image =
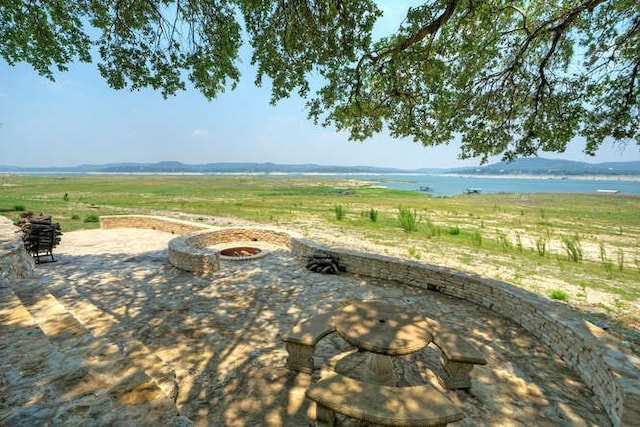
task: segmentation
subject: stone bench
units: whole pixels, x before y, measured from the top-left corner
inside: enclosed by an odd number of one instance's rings
[[[306,396],[317,403],[316,412],[316,420],[334,425],[336,412],[358,420],[373,424],[389,426],[445,426],[449,423],[458,421],[465,417],[463,412],[449,400],[446,396],[429,384],[405,387],[395,387],[363,382],[338,374],[332,374],[310,386],[306,392]]]
[[[333,313],[322,313],[301,322],[293,327],[283,338],[288,355],[287,362],[287,367],[297,371],[309,374],[313,373],[314,363],[315,346],[320,339],[335,331],[335,327],[333,319]]]
[[[485,357],[477,348],[466,340],[459,334],[438,324],[433,326],[434,330],[434,334],[433,343],[441,350],[442,354],[440,362],[444,372],[443,376],[439,378],[443,386],[448,389],[468,389],[472,387],[470,374],[475,365],[483,365],[487,364]]]

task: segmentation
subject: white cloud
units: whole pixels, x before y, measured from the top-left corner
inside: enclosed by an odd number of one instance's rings
[[[209,132],[208,129],[197,128],[192,131],[191,134],[192,137],[202,137],[207,136]]]

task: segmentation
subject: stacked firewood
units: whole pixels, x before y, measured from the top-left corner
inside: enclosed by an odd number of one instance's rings
[[[51,216],[42,214],[36,215],[32,212],[22,212],[20,220],[14,224],[20,227],[22,232],[22,237],[27,251],[37,257],[39,252],[51,253],[54,247],[60,243],[62,233],[59,223],[53,223]]]
[[[342,271],[343,272],[347,270],[344,266],[340,266],[338,262],[339,258],[328,254],[321,253],[317,253],[307,257],[307,261],[306,268],[312,271],[321,273],[326,274],[338,274]]]

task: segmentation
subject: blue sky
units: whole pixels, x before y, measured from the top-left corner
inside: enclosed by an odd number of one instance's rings
[[[25,63],[10,67],[0,59],[0,164],[19,166],[69,166],[118,162],[151,162],[172,160],[189,163],[234,162],[269,162],[285,164],[313,163],[328,165],[366,165],[405,168],[474,166],[480,163],[477,159],[462,161],[457,158],[458,148],[456,144],[427,148],[408,140],[398,140],[382,134],[364,142],[349,142],[347,135],[314,124],[308,120],[303,101],[295,97],[270,107],[268,88],[258,88],[253,85],[254,73],[248,66],[243,66],[243,77],[237,89],[223,94],[213,101],[208,101],[197,91],[189,90],[165,101],[158,91],[144,90],[135,92],[112,90],[100,76],[94,64],[73,64],[68,73],[58,74],[55,82],[42,78]],[[609,146],[601,149],[596,157],[585,156],[578,141],[563,154],[540,153],[541,157],[560,158],[592,162],[640,160],[640,148],[630,145],[622,154],[618,148]],[[406,7],[398,7],[387,9],[385,25],[397,26]]]

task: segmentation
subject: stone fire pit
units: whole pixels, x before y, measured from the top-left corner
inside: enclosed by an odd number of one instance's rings
[[[207,274],[220,269],[220,261],[242,261],[258,259],[268,255],[270,249],[281,247],[289,248],[291,237],[286,233],[276,230],[253,228],[228,228],[230,229],[198,231],[178,237],[169,242],[169,259],[171,264],[180,269],[200,274]]]

